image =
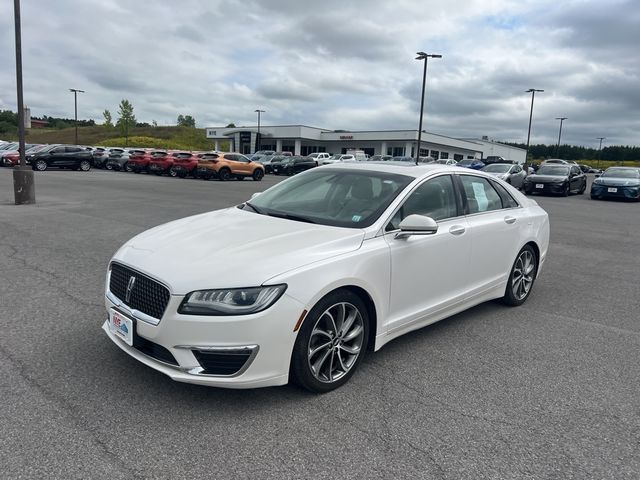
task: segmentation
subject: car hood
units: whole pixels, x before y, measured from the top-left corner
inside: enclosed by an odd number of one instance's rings
[[[503,176],[507,176],[511,175],[510,173],[506,172],[483,172],[495,177],[502,178]]]
[[[635,187],[640,185],[640,180],[636,179],[622,178],[611,178],[601,177],[594,180],[594,184],[598,185],[609,186],[626,186]]]
[[[531,182],[539,182],[543,183],[548,182],[559,182],[567,180],[568,177],[565,175],[545,175],[531,174],[526,177]]]
[[[257,286],[282,273],[319,261],[356,250],[360,247],[364,238],[364,230],[312,224],[262,215],[232,207],[182,219],[159,226],[140,234],[129,241],[114,255],[113,259],[160,280],[169,286],[173,294],[185,294],[196,289],[207,289]]]

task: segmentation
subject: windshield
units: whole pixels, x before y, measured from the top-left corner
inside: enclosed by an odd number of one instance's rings
[[[250,205],[255,206],[260,213],[319,224],[352,228],[364,228],[374,223],[393,200],[414,178],[409,176],[383,172],[349,171],[324,168],[317,170],[310,170],[276,185],[250,201]]]
[[[488,172],[501,173],[505,173],[509,171],[511,167],[510,165],[500,164],[493,164],[482,168],[482,171]]]
[[[536,173],[540,175],[561,176],[568,176],[569,172],[569,167],[558,165],[542,165]]]
[[[636,179],[640,178],[640,170],[636,169],[618,168],[608,168],[602,175],[602,177],[613,178],[631,178]]]
[[[457,165],[465,166],[470,165],[475,161],[473,160],[462,160],[458,162]]]

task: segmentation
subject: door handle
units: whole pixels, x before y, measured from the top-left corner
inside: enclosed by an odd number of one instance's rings
[[[454,225],[450,227],[449,232],[450,233],[454,235],[459,235],[463,234],[466,230],[464,226],[458,225]]]
[[[512,224],[516,222],[516,218],[511,216],[505,216],[504,219],[505,223],[510,224]]]

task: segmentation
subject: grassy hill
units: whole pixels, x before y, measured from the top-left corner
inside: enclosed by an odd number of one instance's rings
[[[171,126],[147,127],[136,127],[129,129],[128,143],[117,128],[107,129],[103,125],[89,127],[78,127],[78,143],[82,145],[120,146],[200,150],[210,150],[214,148],[214,142],[205,138],[205,129]],[[54,143],[75,144],[75,127],[66,129],[32,129],[27,131],[26,142],[31,143]],[[13,138],[5,138],[9,141]],[[225,144],[220,147],[225,148]]]

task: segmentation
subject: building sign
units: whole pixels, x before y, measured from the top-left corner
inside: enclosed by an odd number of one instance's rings
[[[341,140],[353,140],[353,135],[340,135],[339,138]]]

